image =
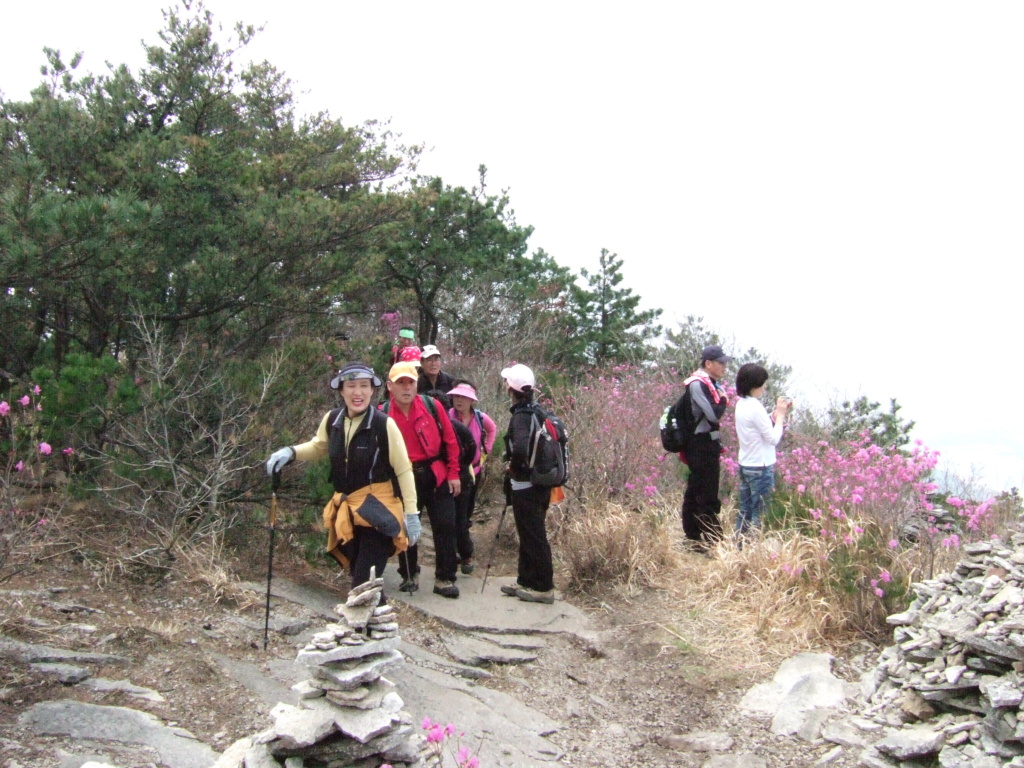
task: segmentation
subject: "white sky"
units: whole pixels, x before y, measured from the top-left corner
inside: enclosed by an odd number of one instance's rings
[[[1016,309],[1022,278],[1024,154],[1024,4],[1017,2],[637,2],[626,4],[551,2],[342,2],[209,0],[207,7],[227,26],[236,21],[267,25],[250,55],[269,60],[293,79],[305,113],[326,109],[347,123],[384,118],[407,140],[433,147],[420,170],[471,187],[479,164],[488,165],[490,189],[507,188],[519,222],[536,227],[531,242],[570,268],[595,267],[602,246],[623,257],[626,282],[671,325],[694,313],[744,347],[754,345],[795,369],[794,395],[809,407],[837,396],[897,397],[920,438],[962,474],[977,473],[992,487],[1024,486],[1024,412],[1009,396],[1024,372],[1014,341],[1021,326]],[[0,40],[0,89],[9,98],[23,98],[39,79],[43,45],[86,54],[83,70],[104,72],[104,62],[141,64],[141,40],[156,43],[164,2],[113,0],[93,4],[53,0],[7,8]]]

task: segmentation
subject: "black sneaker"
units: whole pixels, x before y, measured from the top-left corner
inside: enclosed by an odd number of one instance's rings
[[[416,592],[419,588],[418,583],[418,576],[414,576],[403,580],[399,587],[399,591],[410,593]]]
[[[472,560],[472,558],[467,558],[462,561],[460,568],[462,574],[469,575],[473,573],[475,569],[475,565]]]
[[[447,598],[459,598],[459,590],[453,581],[436,581],[433,590],[434,593]]]

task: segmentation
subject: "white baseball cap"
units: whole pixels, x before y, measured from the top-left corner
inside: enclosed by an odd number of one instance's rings
[[[421,359],[425,359],[434,356],[440,356],[441,354],[440,350],[434,345],[428,344],[423,347],[421,351]]]
[[[535,377],[533,371],[527,366],[523,364],[516,364],[501,371],[501,375],[506,381],[509,387],[516,391],[522,392],[525,387],[535,388]]]

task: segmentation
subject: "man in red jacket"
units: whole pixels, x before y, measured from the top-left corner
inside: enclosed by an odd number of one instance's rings
[[[434,593],[450,598],[457,598],[460,592],[455,584],[457,566],[455,497],[461,492],[459,459],[460,448],[448,415],[444,408],[434,400],[417,394],[418,369],[415,361],[398,362],[390,368],[388,386],[391,400],[385,409],[401,430],[413,468],[419,509],[426,508],[431,525],[436,557]],[[418,590],[418,546],[409,548],[406,556],[399,557],[399,571],[403,578],[400,590],[410,592]]]

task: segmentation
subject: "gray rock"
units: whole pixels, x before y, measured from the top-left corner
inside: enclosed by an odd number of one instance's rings
[[[217,752],[195,740],[194,736],[181,729],[167,727],[152,715],[127,708],[101,706],[69,700],[38,702],[20,716],[19,721],[23,726],[44,734],[63,734],[79,740],[101,740],[145,745],[157,751],[163,763],[172,768],[207,768],[217,760]]]
[[[112,680],[104,678],[89,678],[83,682],[82,686],[99,692],[116,691],[121,691],[133,697],[153,702],[164,702],[165,698],[158,692],[152,689],[134,685],[129,680]]]
[[[311,667],[315,679],[326,682],[325,689],[336,686],[342,690],[350,690],[358,687],[362,684],[378,679],[384,672],[402,661],[402,654],[395,649],[390,651],[363,658],[357,663],[351,663],[343,665],[324,665]]]
[[[703,768],[767,768],[767,761],[761,756],[750,753],[738,753],[736,754],[718,754],[711,757],[703,763]]]
[[[14,658],[25,663],[55,663],[109,665],[127,664],[130,660],[125,657],[107,654],[76,651],[26,643],[0,636],[0,657]]]
[[[249,737],[245,737],[236,741],[227,748],[217,759],[211,768],[242,768],[246,754],[253,745],[253,740]]]
[[[275,759],[270,750],[266,744],[253,744],[245,753],[243,762],[244,768],[281,768],[281,764]]]
[[[509,648],[527,651],[539,651],[548,646],[543,637],[536,635],[514,634],[503,634],[483,632],[473,632],[472,636],[477,637],[504,648]]]
[[[310,746],[322,740],[336,730],[333,713],[329,710],[317,709],[302,709],[280,702],[270,713],[275,722],[272,728],[276,742],[273,748],[278,750],[285,749],[290,750]]]
[[[490,664],[520,664],[534,661],[537,657],[536,652],[526,651],[509,648],[504,648],[488,641],[464,635],[450,634],[442,638],[445,647],[458,661],[473,666],[484,666]]]
[[[657,742],[666,748],[678,751],[699,752],[724,752],[731,749],[736,741],[727,733],[704,731],[695,731],[686,733],[668,734],[658,737]]]
[[[388,733],[399,720],[397,713],[401,710],[402,700],[396,693],[388,693],[379,709],[363,710],[346,707],[337,707],[324,700],[318,699],[303,703],[319,715],[330,718],[331,722],[344,734],[364,744],[376,737]],[[272,746],[276,754],[280,752]]]
[[[837,746],[820,756],[813,764],[812,768],[826,768],[834,763],[843,756],[844,750],[842,746]]]
[[[900,768],[899,764],[887,758],[872,747],[868,747],[859,754],[859,765],[868,768]]]
[[[853,749],[862,749],[870,743],[871,737],[865,732],[848,721],[834,721],[826,725],[821,732],[821,737],[827,741]]]
[[[355,659],[383,653],[397,649],[400,643],[399,638],[388,638],[379,640],[369,640],[359,645],[342,645],[330,650],[324,651],[303,649],[297,655],[295,664],[305,664],[311,666],[317,666],[339,661]]]
[[[32,663],[30,668],[43,674],[56,677],[59,682],[63,684],[77,684],[90,677],[91,673],[88,669],[70,664],[58,663]]]
[[[905,760],[924,757],[937,754],[943,747],[946,735],[942,730],[926,726],[913,726],[894,731],[873,744],[875,749],[885,754],[901,760]]]

